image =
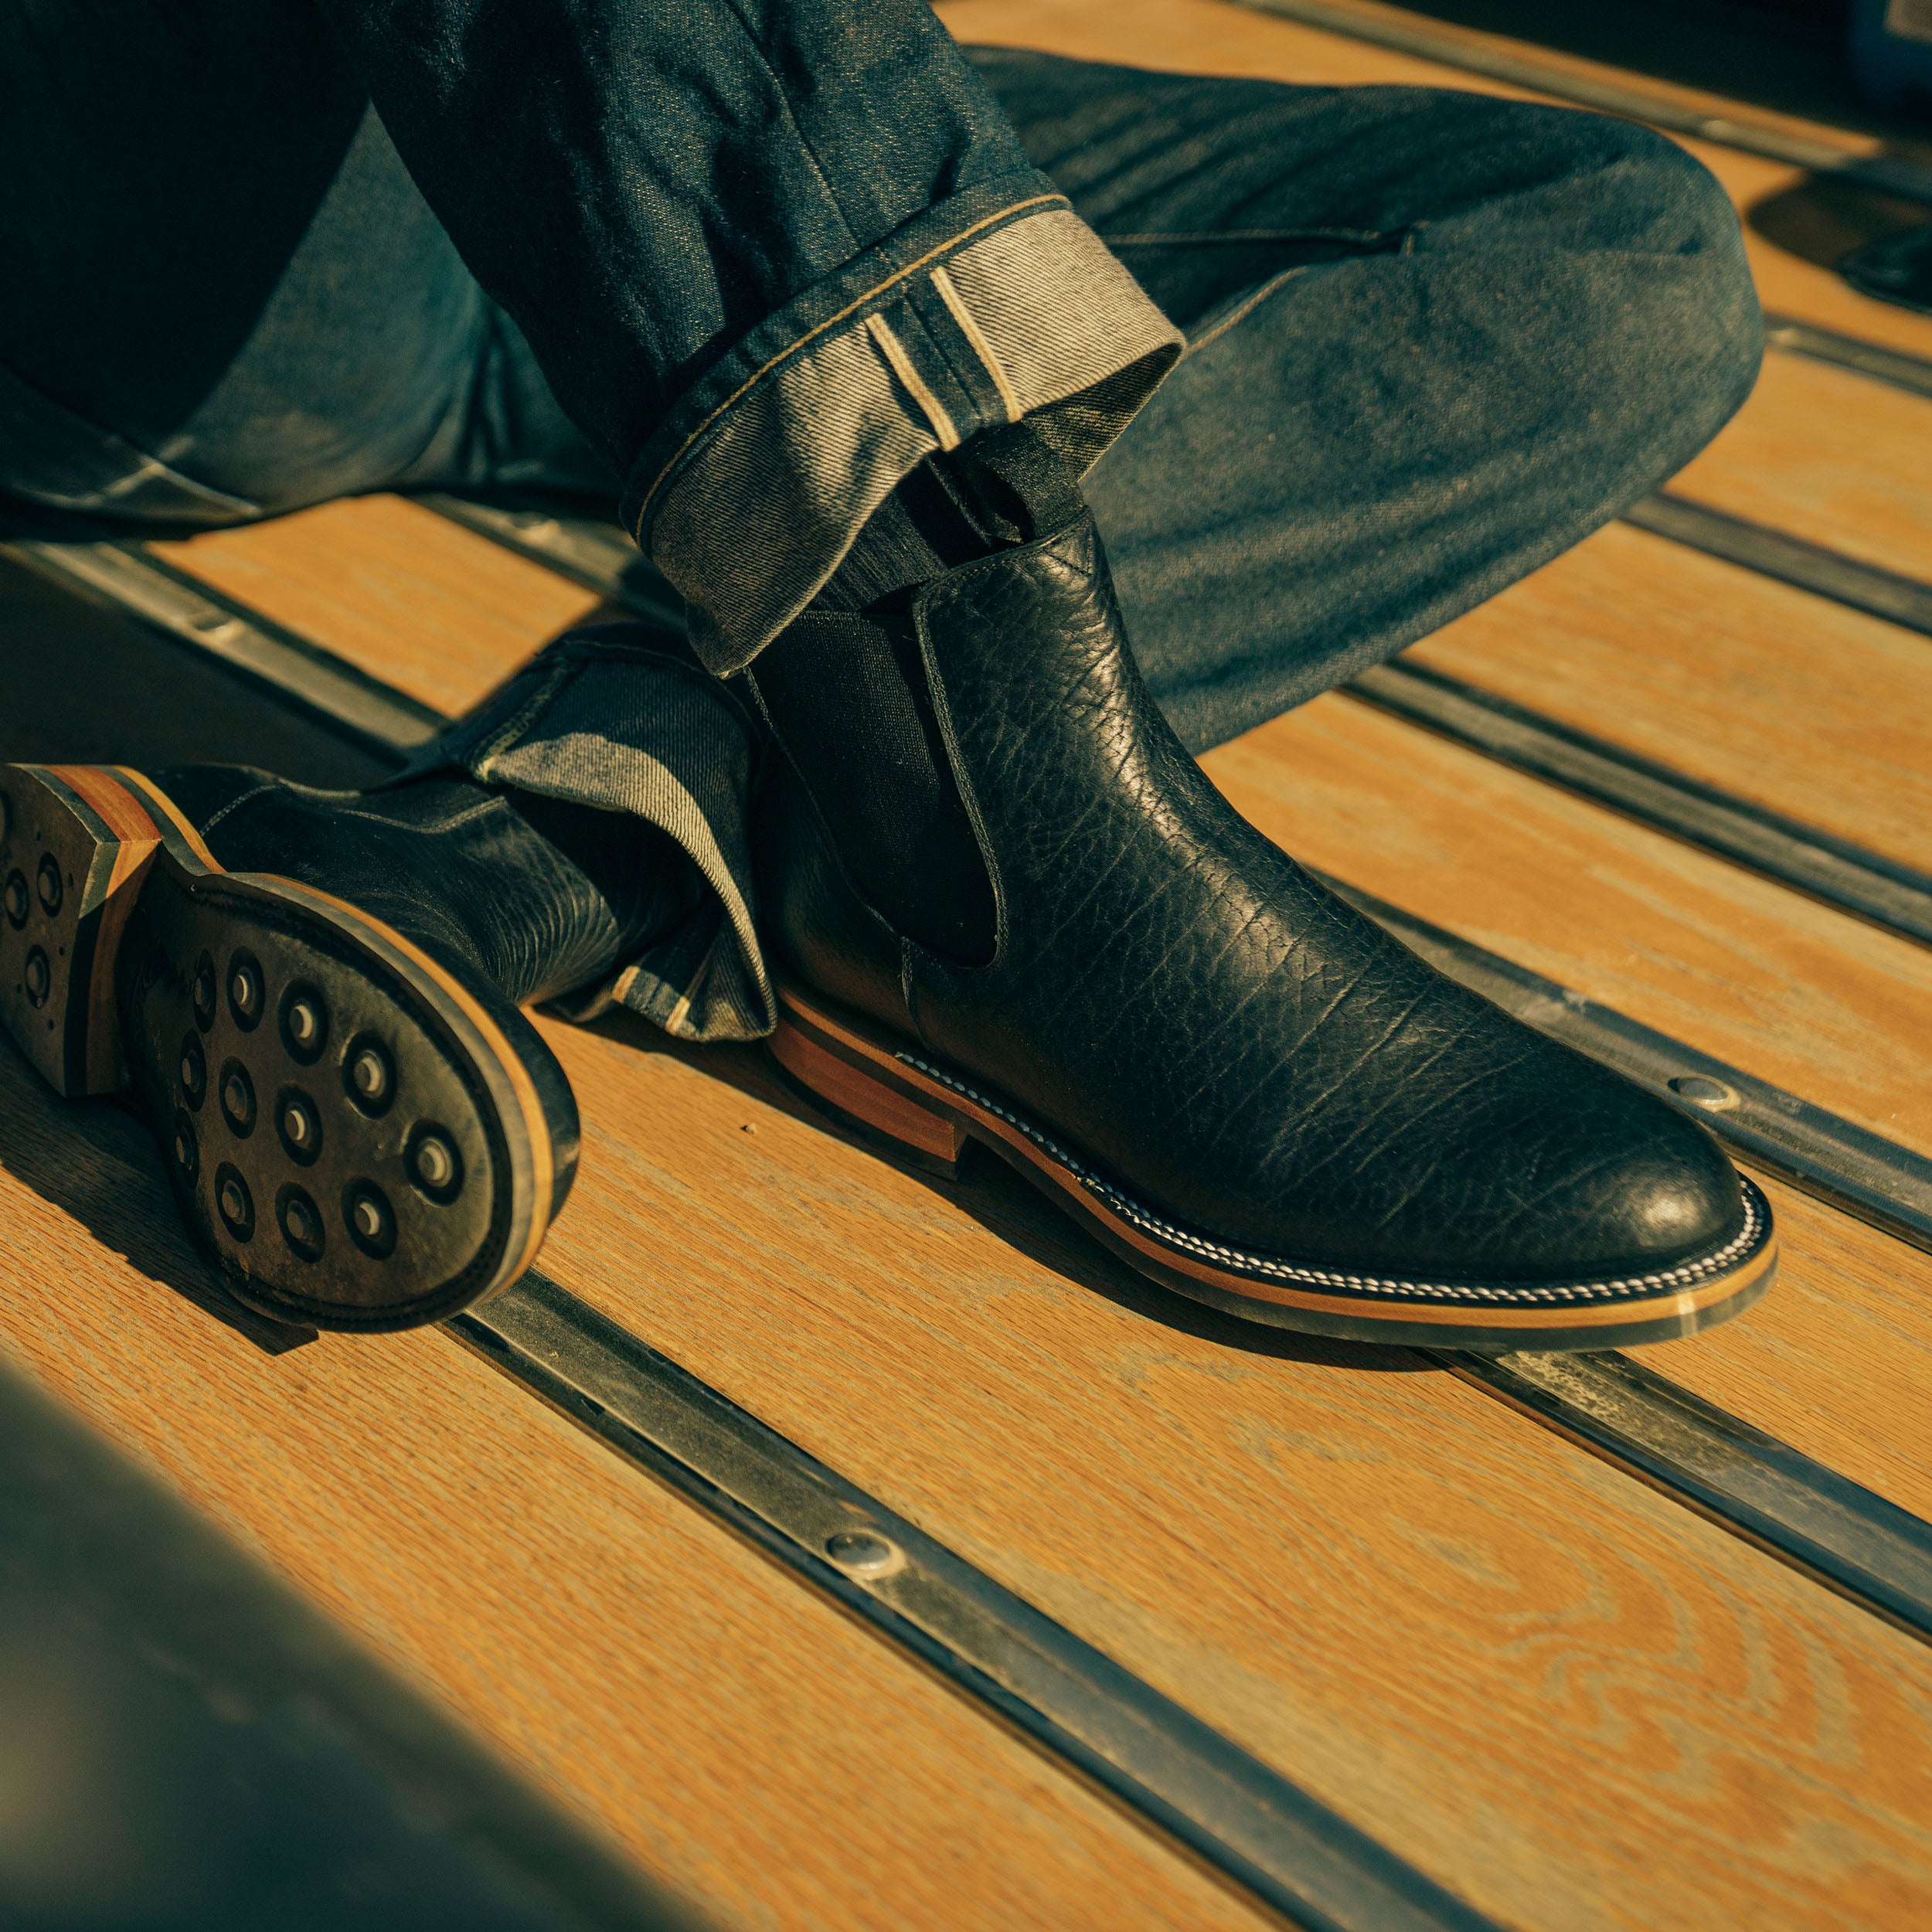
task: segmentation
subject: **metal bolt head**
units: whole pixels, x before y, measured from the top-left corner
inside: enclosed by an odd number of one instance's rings
[[[305,1048],[313,1046],[320,1036],[321,1023],[320,1014],[311,1002],[305,999],[298,999],[291,1004],[287,1013],[287,1024],[290,1037],[298,1046]]]
[[[253,1018],[259,1010],[261,992],[259,979],[252,968],[246,964],[236,966],[230,976],[230,997],[237,1014],[245,1019]]]
[[[4,903],[7,915],[16,928],[25,923],[29,908],[29,893],[24,875],[15,870],[7,879],[4,890]]]
[[[447,1142],[435,1134],[424,1134],[419,1141],[416,1149],[416,1165],[418,1178],[427,1186],[434,1189],[446,1187],[455,1175],[455,1156]]]
[[[349,1220],[352,1230],[366,1248],[385,1255],[394,1239],[394,1221],[387,1204],[374,1189],[366,1185],[358,1189],[349,1202]]]
[[[245,1117],[249,1110],[250,1097],[247,1083],[239,1074],[230,1074],[223,1090],[224,1102],[230,1113],[239,1118]]]
[[[1668,1083],[1672,1092],[1696,1106],[1710,1111],[1719,1111],[1736,1105],[1740,1097],[1735,1090],[1723,1082],[1703,1076],[1691,1075],[1673,1078]]]
[[[247,1219],[247,1202],[240,1182],[231,1178],[223,1182],[219,1195],[219,1203],[223,1213],[230,1221],[239,1223]]]
[[[291,1100],[284,1107],[282,1119],[283,1131],[287,1139],[294,1147],[305,1149],[311,1146],[315,1130],[315,1121],[307,1108],[300,1101]]]
[[[185,1168],[192,1165],[194,1151],[191,1141],[185,1131],[178,1130],[174,1139],[173,1149],[178,1163]]]
[[[904,1566],[904,1556],[897,1546],[879,1534],[867,1530],[838,1532],[828,1539],[825,1546],[826,1554],[838,1567],[852,1575],[865,1577],[877,1577],[892,1573]]]
[[[204,1089],[206,1073],[205,1065],[199,1049],[191,1043],[183,1050],[179,1069],[182,1087],[190,1100],[199,1101]]]
[[[49,994],[51,985],[51,971],[47,957],[41,948],[36,947],[29,953],[24,965],[23,981],[29,998],[36,1007],[44,1003]]]
[[[44,855],[37,872],[37,883],[39,898],[45,910],[50,917],[59,911],[63,896],[62,875],[59,863],[52,855]]]
[[[364,1048],[355,1056],[350,1069],[351,1080],[357,1094],[367,1104],[379,1103],[386,1095],[389,1083],[389,1071],[386,1059],[378,1049],[372,1046]]]
[[[315,1212],[303,1199],[294,1197],[289,1199],[284,1206],[283,1219],[285,1231],[292,1243],[299,1247],[318,1245],[321,1231]]]
[[[216,998],[216,984],[213,965],[203,964],[197,973],[192,986],[192,997],[198,1022],[205,1028],[212,1024]]]

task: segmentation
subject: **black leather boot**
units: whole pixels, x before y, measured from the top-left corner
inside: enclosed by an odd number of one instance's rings
[[[822,1100],[927,1163],[947,1167],[972,1139],[1001,1154],[1144,1274],[1188,1296],[1250,1318],[1334,1337],[1473,1349],[1597,1348],[1681,1336],[1740,1311],[1770,1284],[1775,1250],[1767,1202],[1691,1120],[1444,978],[1311,879],[1226,804],[1153,706],[1127,648],[1095,530],[1083,510],[1049,535],[944,573],[913,595],[903,615],[808,613],[751,671],[788,758],[773,760],[753,830],[763,919],[781,979],[777,1058]],[[890,837],[853,831],[857,790],[897,783],[838,751],[839,714],[808,700],[814,679],[860,702],[883,679],[902,718],[887,736],[914,775]],[[921,766],[920,721],[940,769]],[[964,843],[977,876],[955,876]]]
[[[597,814],[438,778],[369,795],[315,793],[246,768],[200,766],[145,776],[117,768],[12,767],[0,770],[0,1010],[29,1060],[65,1095],[132,1090],[162,1143],[183,1216],[241,1302],[269,1316],[342,1330],[389,1330],[440,1319],[508,1284],[528,1266],[570,1190],[578,1153],[577,1112],[563,1070],[517,1007],[594,978],[689,885],[687,869],[665,862],[648,827],[598,836]]]

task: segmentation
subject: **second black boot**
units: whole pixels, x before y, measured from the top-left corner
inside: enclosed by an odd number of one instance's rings
[[[583,986],[683,911],[698,885],[663,835],[631,820],[442,777],[367,794],[317,793],[247,768],[205,766],[141,774],[117,767],[0,767],[0,1015],[41,1073],[69,1097],[131,1090],[158,1138],[183,1217],[240,1301],[270,1317],[330,1328],[381,1332],[440,1319],[502,1288],[527,1268],[569,1192],[578,1158],[578,1115],[564,1073],[519,1006]]]
[[[1487,1350],[1607,1347],[1682,1336],[1740,1312],[1770,1284],[1776,1252],[1767,1204],[1698,1124],[1444,978],[1322,886],[1241,818],[1216,791],[1152,704],[1128,648],[1094,522],[1069,490],[1032,488],[1024,465],[1006,464],[1008,540],[978,517],[984,554],[859,609],[808,611],[749,673],[787,757],[772,759],[753,828],[763,921],[780,980],[779,1060],[824,1102],[927,1164],[949,1168],[971,1139],[1002,1155],[1142,1273],[1185,1295],[1257,1321],[1353,1340]],[[954,503],[999,495],[1002,478],[975,481],[954,458]]]

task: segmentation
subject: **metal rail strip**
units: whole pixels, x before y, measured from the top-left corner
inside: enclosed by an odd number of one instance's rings
[[[1522,1353],[1492,1358],[1429,1351],[1430,1359],[1915,1636],[1932,1640],[1932,1526],[1627,1357],[1616,1353]]]
[[[445,1325],[480,1354],[621,1454],[747,1538],[1182,1843],[1223,1876],[1309,1932],[1496,1932],[1492,1923],[1257,1759],[719,1393],[534,1270],[501,1296]]]
[[[1623,519],[1634,526],[1928,636],[1932,636],[1932,586],[1852,559],[1828,549],[1727,514],[1675,494],[1660,491],[1624,511]]]
[[[403,758],[431,740],[447,721],[434,710],[162,562],[138,543],[99,541],[66,543],[19,538],[0,544],[0,551],[60,584],[137,616],[183,645],[216,659],[224,667],[305,716],[318,720],[376,757]]]
[[[1859,183],[1900,198],[1932,202],[1932,166],[1904,156],[1858,154],[1801,134],[1706,111],[1633,87],[1572,73],[1525,53],[1472,44],[1454,33],[1414,21],[1318,0],[1240,0],[1242,5],[1339,36],[1376,45],[1680,134]]]
[[[1932,875],[1919,872],[1436,671],[1398,659],[1359,675],[1344,689],[1356,697],[1513,767],[1550,781],[1905,937],[1932,945]]]
[[[1932,361],[1779,315],[1767,314],[1765,318],[1767,346],[1844,369],[1912,394],[1932,398]]]
[[[1310,1928],[1483,1925],[1480,1917],[1257,1760],[645,1345],[535,1274],[451,1325],[461,1338],[612,1447],[736,1529],[1252,1893]],[[1490,1360],[1444,1355],[1444,1366],[1741,1537],[1913,1634],[1932,1637],[1925,1524],[1624,1358],[1518,1355]],[[1365,894],[1342,890],[1435,963],[1529,1022],[1609,1063],[1706,1119],[1745,1156],[1902,1237],[1932,1249],[1932,1163]],[[515,546],[541,558],[549,534],[528,522],[517,527]],[[663,610],[648,583],[609,588]]]

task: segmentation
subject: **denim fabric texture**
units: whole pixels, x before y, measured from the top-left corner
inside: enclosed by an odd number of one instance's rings
[[[770,9],[753,45],[708,4],[661,30],[613,5],[546,15],[543,32],[594,41],[549,98],[519,104],[500,18],[479,5],[264,9],[227,0],[0,0],[0,491],[131,519],[236,521],[355,489],[508,484],[604,491],[664,450],[729,377],[733,358],[801,345],[790,359],[830,382],[783,431],[860,506],[864,489],[964,431],[1012,412],[993,372],[1046,393],[1084,373],[1093,236],[1159,309],[1151,342],[1185,334],[1174,369],[1134,414],[1148,372],[1128,364],[1123,392],[1100,383],[1060,408],[1067,434],[1104,447],[1087,480],[1136,651],[1158,699],[1200,750],[1391,656],[1575,543],[1687,462],[1748,393],[1763,334],[1734,213],[1709,174],[1675,145],[1634,125],[1458,91],[1304,87],[1103,67],[1000,49],[960,60],[920,22],[884,10],[785,39],[808,12]],[[750,906],[733,838],[714,826],[708,852],[650,770],[701,802],[750,770],[743,722],[721,696],[711,741],[692,722],[689,679],[630,655],[576,702],[529,713],[485,760],[474,733],[446,754],[471,769],[600,804],[644,811],[723,886],[692,961],[739,950],[727,1028],[757,1022],[763,972],[733,906]],[[778,499],[753,386],[681,461],[694,486],[673,514],[680,556],[709,545],[751,575],[795,570],[755,506]],[[833,333],[893,408],[869,483],[851,465],[869,419],[806,333],[908,236],[950,237],[916,284]],[[681,1026],[698,1030],[713,1009],[674,965],[631,983],[660,1019],[691,992]],[[795,129],[776,75],[850,61]],[[747,119],[713,126],[702,58]],[[660,703],[682,717],[674,759],[650,719]],[[1005,198],[1018,189],[1065,196],[1013,215]],[[930,114],[907,128],[906,103],[930,88]],[[838,190],[809,179],[808,158],[838,170]],[[630,24],[611,43],[590,31],[621,12]]]
[[[329,495],[352,487],[330,411],[302,406],[318,380],[324,402],[368,376],[389,393],[369,453],[407,474],[431,447],[456,388],[490,338],[489,303],[512,318],[566,416],[626,485],[625,521],[692,607],[695,643],[721,674],[746,663],[831,575],[872,509],[926,454],[1013,414],[1069,417],[1062,440],[1097,455],[1179,355],[1179,335],[1027,159],[992,95],[922,0],[688,0],[673,8],[618,0],[0,0],[0,155],[11,297],[0,296],[0,362],[43,394],[182,474],[244,502],[283,508],[284,492],[213,476],[226,434],[260,446],[277,375],[294,379],[282,412]],[[1012,379],[998,365],[1000,304],[978,318],[964,263],[944,300],[933,273],[1011,229],[1002,269],[1031,291],[1029,337],[1061,341],[1049,386]],[[168,400],[125,392],[128,355],[94,311],[104,294],[137,334],[147,304],[123,265],[90,268],[110,236],[165,281],[189,340],[149,346]],[[396,288],[345,297],[368,328],[304,342],[300,320],[336,301],[338,278],[382,280],[389,267],[424,297],[421,328],[386,306]],[[389,366],[328,372],[332,352],[366,352],[383,335]],[[1056,267],[1077,256],[1085,267],[1056,311]],[[165,236],[185,228],[191,249],[167,262]],[[254,356],[259,324],[286,347]]]

